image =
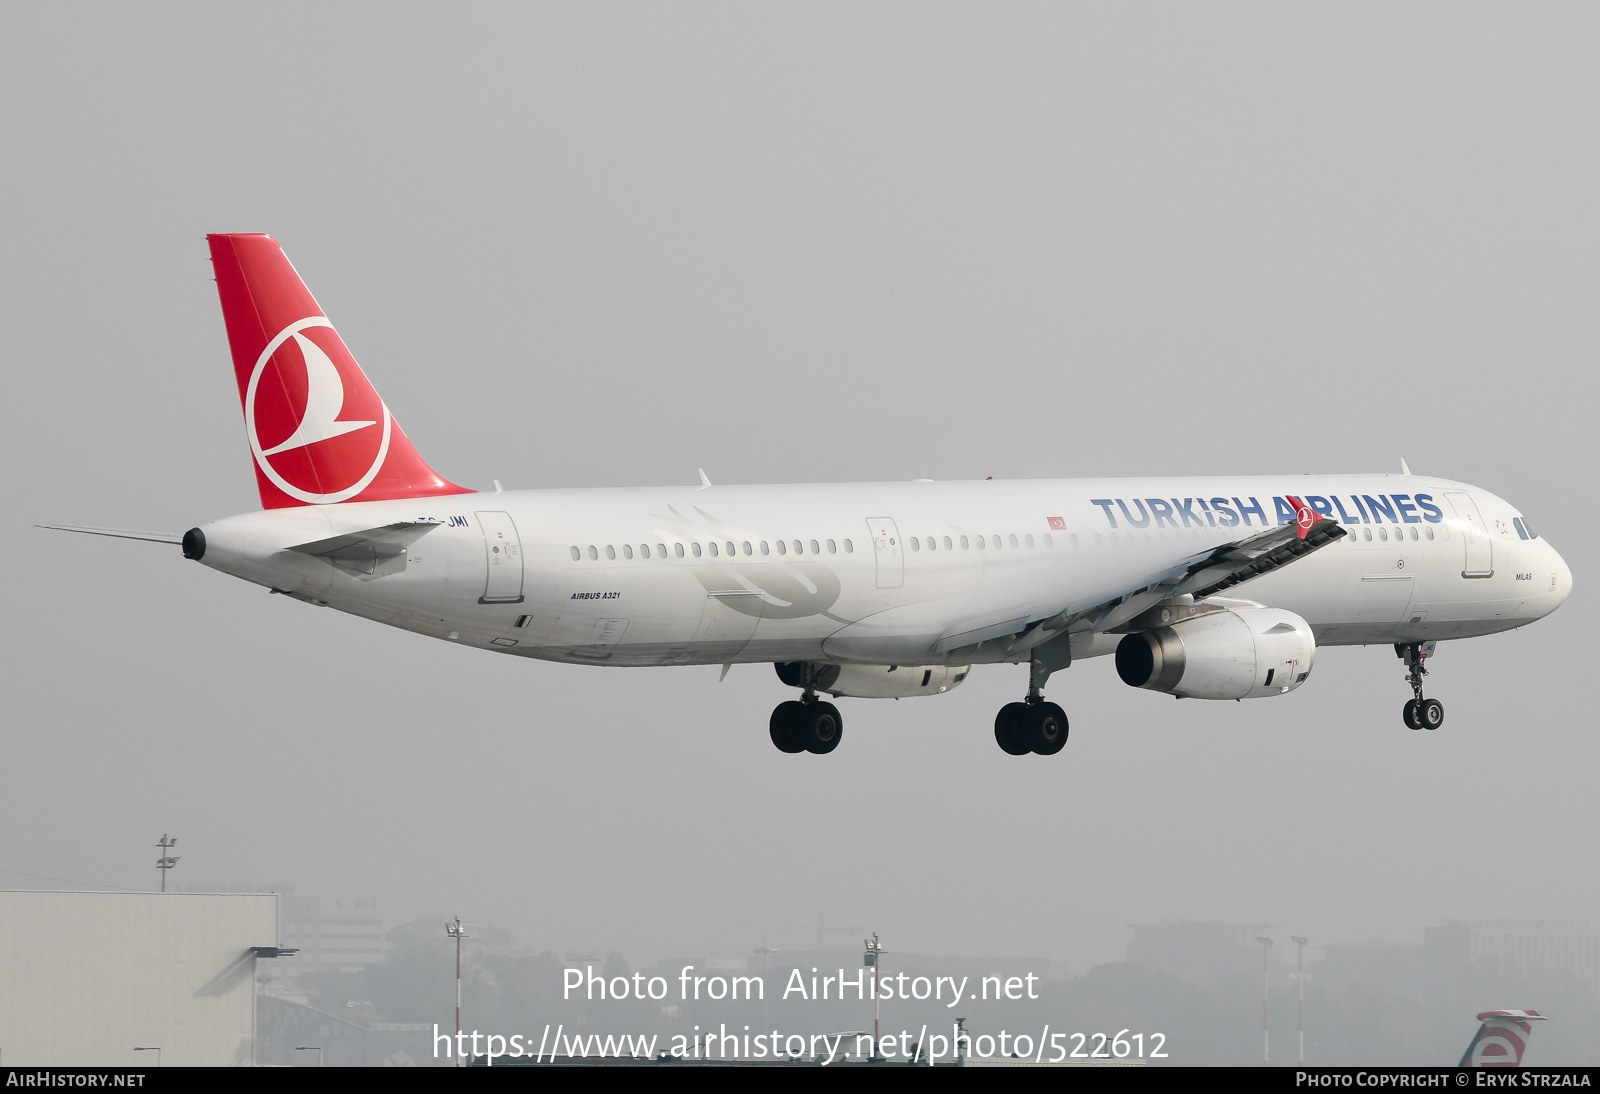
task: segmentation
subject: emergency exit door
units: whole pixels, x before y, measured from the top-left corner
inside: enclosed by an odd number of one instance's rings
[[[882,589],[902,588],[904,578],[904,551],[894,520],[890,518],[868,518],[867,522],[873,545],[876,570],[876,587]]]
[[[523,599],[523,558],[517,529],[509,514],[502,512],[476,512],[476,516],[483,533],[487,568],[486,585],[479,603],[520,603]]]
[[[1493,576],[1492,544],[1487,527],[1470,495],[1463,492],[1447,492],[1445,496],[1451,505],[1458,519],[1465,543],[1464,567],[1462,573],[1463,578],[1487,578]]]

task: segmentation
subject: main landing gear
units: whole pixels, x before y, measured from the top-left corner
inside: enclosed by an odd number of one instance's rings
[[[1407,679],[1414,693],[1414,698],[1406,702],[1403,709],[1403,720],[1408,727],[1414,730],[1437,730],[1444,722],[1444,707],[1438,699],[1425,699],[1423,695],[1423,678],[1428,672],[1424,663],[1427,658],[1433,655],[1435,642],[1395,644],[1396,654],[1404,661],[1408,669]]]
[[[819,700],[814,690],[811,665],[801,666],[803,674],[804,690],[800,700],[783,702],[774,709],[769,725],[772,742],[782,752],[794,754],[804,751],[819,755],[829,753],[837,747],[842,736],[842,717],[837,707],[827,701]]]
[[[1064,747],[1068,737],[1069,724],[1065,712],[1059,705],[1045,701],[1035,693],[1031,693],[1027,701],[1010,703],[1002,707],[995,719],[995,738],[1001,749],[1010,755],[1017,756],[1029,754],[1054,755]]]
[[[1033,649],[1030,663],[1029,686],[1025,701],[1007,704],[998,712],[995,722],[995,738],[1001,749],[1009,755],[1017,756],[1029,754],[1053,755],[1061,751],[1067,742],[1069,727],[1067,716],[1059,705],[1044,700],[1041,690],[1052,673],[1068,666],[1071,661],[1069,634],[1063,633]]]

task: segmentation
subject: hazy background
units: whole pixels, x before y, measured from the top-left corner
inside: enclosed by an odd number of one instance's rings
[[[919,953],[1045,955],[1069,969],[1122,957],[1128,923],[1173,917],[1271,923],[1319,941],[1417,937],[1425,923],[1504,917],[1599,923],[1590,593],[1596,569],[1594,397],[1600,9],[1583,5],[878,5],[158,6],[8,5],[0,15],[0,433],[4,486],[0,886],[153,886],[157,836],[179,835],[177,882],[285,883],[326,897],[377,901],[392,920],[451,914],[509,927],[526,946],[657,955],[811,945],[818,913]],[[183,561],[177,549],[34,530],[47,520],[172,531],[258,505],[204,232],[265,231],[277,236],[421,452],[457,483],[525,487],[727,482],[1398,470],[1400,460],[1508,496],[1567,558],[1577,581],[1571,604],[1532,630],[1442,646],[1429,685],[1449,711],[1440,733],[1402,728],[1403,670],[1388,648],[1324,650],[1311,684],[1271,704],[1182,703],[1122,686],[1107,658],[1074,666],[1049,689],[1072,717],[1072,742],[1058,758],[1008,758],[993,744],[992,714],[1025,687],[1024,668],[986,667],[954,694],[925,702],[843,701],[847,738],[832,757],[782,756],[767,740],[768,710],[788,694],[767,666],[621,671],[495,658],[300,604]]]

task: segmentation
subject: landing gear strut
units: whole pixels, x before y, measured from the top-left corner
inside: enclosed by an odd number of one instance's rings
[[[1396,653],[1406,664],[1408,671],[1407,679],[1414,693],[1414,698],[1406,702],[1403,709],[1403,720],[1408,727],[1414,730],[1437,730],[1444,722],[1444,707],[1438,699],[1425,699],[1423,693],[1423,678],[1428,672],[1424,662],[1432,655],[1435,643],[1422,643],[1395,644]]]
[[[1040,689],[1053,670],[1050,661],[1035,657],[1030,666],[1030,684],[1025,702],[1010,703],[1001,708],[995,720],[995,738],[1001,749],[1010,755],[1018,756],[1027,754],[1054,755],[1064,747],[1068,738],[1069,724],[1065,712],[1059,705],[1044,700]]]
[[[809,664],[804,671],[808,674],[800,701],[789,700],[778,705],[771,716],[769,730],[773,744],[782,752],[793,754],[805,751],[815,754],[827,754],[837,747],[842,737],[842,717],[836,705],[817,698]]]

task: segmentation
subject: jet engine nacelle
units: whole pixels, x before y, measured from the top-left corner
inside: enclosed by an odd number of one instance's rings
[[[1114,658],[1119,675],[1128,685],[1185,697],[1208,699],[1240,699],[1283,694],[1295,689],[1309,677],[1315,657],[1315,641],[1308,623],[1298,615],[1278,608],[1246,608],[1214,612],[1172,625],[1126,635],[1119,644]]]
[[[780,680],[793,687],[805,687],[808,671],[815,689],[837,697],[882,698],[898,698],[944,693],[963,683],[971,666],[912,666],[783,662],[774,665]]]

